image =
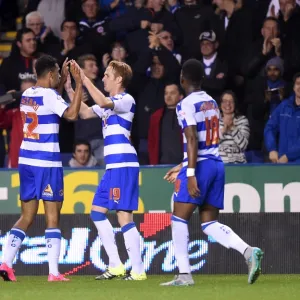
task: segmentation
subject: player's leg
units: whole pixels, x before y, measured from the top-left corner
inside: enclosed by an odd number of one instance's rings
[[[4,280],[9,281],[15,281],[16,279],[12,267],[13,261],[25,237],[25,233],[32,223],[37,212],[39,203],[36,199],[36,188],[35,184],[34,175],[32,171],[30,166],[24,165],[19,165],[20,185],[21,213],[21,215],[19,219],[14,225],[10,232],[8,239],[4,247],[3,254],[2,264],[0,267],[0,275]]]
[[[112,279],[117,277],[124,276],[125,272],[125,268],[120,259],[116,243],[114,231],[112,226],[106,215],[108,211],[109,205],[109,196],[110,186],[111,170],[107,170],[104,175],[98,187],[94,197],[91,212],[91,218],[94,223],[97,230],[102,243],[107,254],[109,258],[109,262],[108,269],[101,275],[96,277],[96,280]]]
[[[176,187],[176,193],[174,197],[174,203],[173,214],[171,218],[172,224],[172,237],[174,248],[174,252],[176,260],[178,265],[179,275],[175,277],[172,281],[166,283],[160,284],[163,285],[186,286],[195,284],[194,283],[191,273],[188,250],[189,238],[188,223],[193,213],[197,207],[198,199],[192,199],[189,195],[187,187],[186,169],[179,173],[177,181],[175,185]]]
[[[147,279],[141,255],[140,240],[140,235],[133,220],[133,214],[132,212],[138,209],[139,193],[139,168],[133,167],[122,168],[113,170],[114,176],[113,176],[111,197],[112,199],[110,208],[117,210],[118,221],[121,227],[128,255],[130,259],[132,266],[131,272],[122,279],[127,280],[143,280]]]
[[[216,162],[212,162],[215,166],[215,178],[207,194],[205,204],[200,207],[199,210],[201,222],[201,226],[204,233],[211,237],[226,248],[231,248],[237,250],[244,256],[249,267],[249,271],[248,282],[252,284],[258,277],[261,270],[261,261],[263,254],[260,248],[251,247],[245,242],[228,226],[218,222],[219,209],[223,209],[224,197],[224,188],[225,182],[224,167],[222,163]]]
[[[0,267],[0,276],[6,281],[16,281],[13,269],[12,270],[13,261],[25,237],[25,233],[32,223],[37,212],[39,202],[36,200],[31,200],[27,201],[21,201],[21,216],[19,220],[15,223],[10,232],[8,239],[4,247],[2,263]]]
[[[45,213],[46,224],[45,237],[47,250],[49,271],[48,281],[70,281],[59,273],[59,266],[58,268],[61,245],[61,232],[59,222],[60,224],[60,213],[63,202],[63,169],[60,167],[54,167],[52,168],[36,168],[36,173],[40,176],[36,176],[36,182],[39,198],[43,200]]]
[[[147,279],[145,271],[143,262],[141,256],[140,235],[133,220],[133,215],[132,211],[123,211],[119,210],[117,213],[118,219],[123,235],[128,255],[130,259],[132,265],[132,269],[130,273],[122,279],[126,280],[143,280]]]

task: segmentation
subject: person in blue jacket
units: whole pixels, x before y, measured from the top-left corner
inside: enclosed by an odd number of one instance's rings
[[[274,163],[295,163],[300,162],[300,73],[297,73],[294,77],[294,85],[293,87],[294,93],[277,107],[272,114],[265,127],[264,134],[266,148],[269,153],[269,159]]]

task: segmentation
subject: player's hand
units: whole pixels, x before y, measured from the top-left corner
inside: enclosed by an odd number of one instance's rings
[[[175,183],[175,182],[177,178],[178,174],[180,171],[182,167],[181,163],[180,165],[178,165],[169,170],[164,177],[164,179],[170,183]]]
[[[288,163],[288,159],[286,155],[283,155],[283,157],[282,155],[278,161],[278,163]]]
[[[72,76],[74,79],[77,85],[78,84],[82,84],[82,80],[80,68],[76,63],[75,61],[71,61],[71,65],[70,69]]]
[[[196,198],[200,196],[200,191],[198,187],[196,177],[194,176],[190,176],[192,177],[188,177],[188,191],[190,195],[192,198]]]
[[[68,57],[67,57],[64,62],[62,66],[61,75],[61,81],[65,84],[67,80],[69,72],[68,66],[70,62],[70,60],[68,63]]]
[[[270,162],[277,163],[278,163],[278,152],[276,151],[271,151],[269,154],[269,159],[272,161]]]
[[[64,87],[67,92],[73,90],[71,83],[71,77],[69,72],[68,71],[67,79],[64,85]]]

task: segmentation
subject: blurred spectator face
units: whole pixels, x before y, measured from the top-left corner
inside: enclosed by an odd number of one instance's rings
[[[22,81],[20,89],[22,93],[23,92],[29,88],[30,88],[35,85],[35,82],[32,80],[26,80]]]
[[[195,5],[196,3],[196,1],[194,0],[184,0],[184,4],[187,5]]]
[[[77,28],[76,23],[72,22],[65,22],[63,26],[62,36],[63,40],[65,36],[68,36],[69,39],[74,40],[76,39],[77,33]]]
[[[172,35],[167,31],[162,31],[158,36],[160,43],[166,48],[170,51],[173,51],[174,47],[174,43],[172,37]]]
[[[160,62],[157,56],[154,56],[151,68],[151,77],[157,79],[159,79],[163,77],[164,71],[164,67]]]
[[[142,8],[144,4],[144,0],[135,0],[134,2],[134,6],[138,9]]]
[[[217,48],[217,44],[216,42],[212,42],[207,40],[202,40],[200,44],[201,54],[202,52],[203,57],[211,57],[216,52]]]
[[[151,8],[158,8],[163,6],[165,2],[165,0],[148,0],[148,6]]]
[[[269,39],[276,38],[279,34],[278,30],[278,26],[276,22],[272,20],[269,20],[265,22],[262,29],[262,35],[264,38],[265,39]]]
[[[269,80],[273,81],[277,81],[281,76],[280,71],[277,67],[273,66],[269,66],[267,70],[267,76]]]
[[[125,48],[120,44],[116,44],[113,48],[112,51],[111,56],[113,60],[125,62],[126,56],[127,58],[127,53]]]
[[[82,165],[86,165],[90,157],[90,153],[89,148],[87,145],[83,144],[79,145],[77,145],[75,149],[75,153],[73,153],[74,158],[78,163]]]
[[[294,87],[294,91],[296,95],[296,96],[299,100],[300,96],[300,77],[299,77],[295,80]]]
[[[84,66],[83,70],[85,75],[91,80],[95,80],[97,78],[98,74],[98,67],[96,61],[92,60],[87,60],[84,62]]]
[[[213,0],[213,2],[212,3],[216,5],[219,9],[223,10],[225,6],[224,3],[225,5],[225,0]]]
[[[44,24],[42,19],[40,17],[36,16],[33,16],[29,18],[27,24],[26,22],[26,27],[32,30],[37,37],[40,33]]]
[[[165,92],[164,96],[165,104],[166,104],[168,108],[175,108],[176,106],[180,101],[183,97],[180,92],[177,86],[178,85],[172,84],[171,85],[167,85],[165,88]]]
[[[30,33],[23,34],[21,42],[17,42],[17,44],[20,49],[21,54],[25,56],[32,56],[33,54],[36,50],[37,46],[35,35],[33,33],[29,32]]]
[[[225,114],[233,114],[235,109],[235,105],[234,100],[232,96],[233,95],[228,94],[224,94],[221,100],[221,109],[224,115]]]
[[[296,4],[296,0],[279,0],[280,9],[282,13],[285,13],[288,6],[292,6],[294,8]]]
[[[98,5],[96,0],[88,0],[82,5],[82,9],[84,13],[88,19],[95,19],[97,15],[98,9]]]

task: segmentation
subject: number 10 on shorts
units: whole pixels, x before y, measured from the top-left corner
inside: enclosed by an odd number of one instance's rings
[[[120,188],[110,188],[110,192],[109,199],[114,201],[117,202],[120,200]]]

